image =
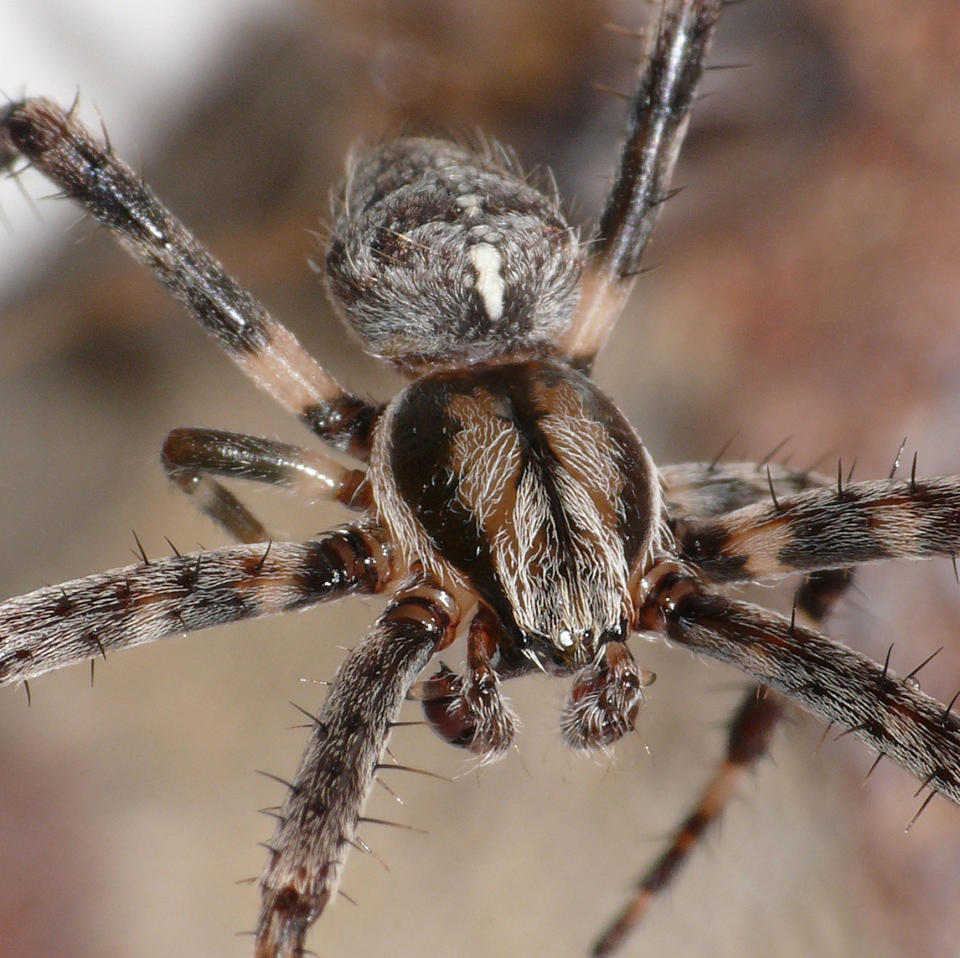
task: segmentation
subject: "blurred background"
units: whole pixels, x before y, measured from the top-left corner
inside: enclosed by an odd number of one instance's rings
[[[904,435],[922,474],[960,472],[960,61],[960,10],[939,0],[751,1],[728,10],[711,62],[744,68],[710,73],[676,179],[688,188],[667,205],[636,293],[595,375],[630,417],[659,462],[710,459],[732,435],[728,458],[760,458],[787,436],[791,465],[856,463],[856,478],[885,476]],[[644,2],[383,0],[134,4],[1,0],[0,91],[81,98],[81,115],[94,126],[102,115],[114,145],[232,270],[349,385],[385,400],[399,380],[360,354],[340,328],[307,261],[349,147],[399,130],[485,131],[514,146],[526,165],[550,164],[578,222],[589,224],[609,182],[625,105],[592,84],[630,91],[639,46],[602,25],[637,26],[651,15]],[[235,882],[259,873],[272,823],[253,811],[280,801],[280,788],[252,770],[290,775],[305,737],[289,699],[314,709],[324,693],[299,679],[325,680],[377,612],[377,602],[353,600],[304,614],[157,644],[98,663],[93,690],[83,666],[32,682],[33,707],[17,689],[0,697],[0,956],[245,955],[257,910],[256,887]],[[396,759],[455,778],[452,784],[396,773],[388,779],[407,806],[376,790],[369,813],[427,828],[426,836],[390,829],[362,834],[391,869],[353,853],[340,900],[308,940],[317,955],[581,955],[707,778],[743,680],[726,668],[636,640],[637,659],[658,673],[638,735],[619,744],[614,760],[571,755],[556,733],[564,686],[535,678],[509,687],[524,724],[515,754],[482,771],[420,727],[396,733]],[[132,561],[134,528],[150,555],[221,544],[224,537],[165,484],[157,455],[167,430],[189,424],[311,442],[247,382],[142,270],[36,177],[0,183],[0,320],[5,346],[0,352],[0,592],[9,595]],[[885,763],[860,787],[874,756],[851,738],[818,746],[824,723],[796,713],[741,799],[624,952],[635,955],[952,955],[960,932],[960,812],[936,799],[906,838],[902,831],[920,803],[913,780]],[[941,645],[945,650],[920,674],[926,691],[948,701],[960,684],[960,594],[948,562],[866,569],[829,630],[854,646],[906,673]],[[339,512],[251,487],[242,494],[280,535],[303,539],[342,520]],[[764,589],[761,600],[788,609],[790,594]]]

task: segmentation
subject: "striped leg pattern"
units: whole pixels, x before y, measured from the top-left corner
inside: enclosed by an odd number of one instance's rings
[[[746,582],[821,569],[842,568],[879,559],[953,557],[960,548],[960,476],[925,479],[876,480],[811,490],[763,504],[757,503],[705,521],[680,521],[674,529],[680,554],[714,583]]]
[[[162,452],[162,460],[169,479],[195,502],[198,508],[240,542],[265,542],[273,538],[259,520],[228,489],[211,477],[215,475],[275,485],[296,492],[314,500],[332,499],[350,508],[363,511],[372,505],[363,469],[346,469],[329,456],[276,441],[211,429],[178,428],[166,437]]]
[[[721,0],[685,0],[664,7],[628,119],[626,135],[613,185],[603,208],[584,274],[582,297],[577,317],[559,345],[574,366],[588,371],[609,335],[632,288],[645,249],[661,206],[670,197],[669,184],[703,71],[705,58],[724,4]]]
[[[337,890],[347,852],[363,819],[361,813],[378,771],[391,726],[414,679],[435,652],[452,643],[461,612],[454,597],[431,582],[414,580],[401,587],[364,641],[346,656],[336,675],[329,696],[314,719],[310,739],[278,817],[277,829],[269,846],[270,857],[261,879],[263,896],[254,952],[257,958],[301,958],[306,932]]]
[[[786,710],[787,699],[765,685],[753,685],[745,692],[729,723],[725,755],[703,789],[693,808],[677,828],[669,844],[637,882],[634,890],[615,918],[596,941],[593,950],[595,956],[610,955],[620,947],[631,932],[643,919],[656,897],[673,882],[689,856],[703,840],[757,763],[767,754],[775,731]],[[807,577],[797,591],[794,612],[812,623],[821,623],[852,582],[853,575],[849,569],[814,573]]]
[[[0,112],[0,171],[11,166],[21,156],[114,233],[132,256],[145,265],[258,386],[298,417],[324,441],[363,460],[368,456],[372,430],[381,410],[346,392],[303,348],[292,334],[281,324],[218,263],[107,144],[97,139],[67,111],[48,100],[34,99],[11,104]]]
[[[669,561],[658,564],[644,580],[644,594],[640,597],[637,628],[655,630],[687,649],[732,664],[761,683],[786,694],[806,709],[846,728],[876,751],[890,757],[932,790],[927,799],[938,792],[960,805],[960,716],[920,691],[912,675],[903,677],[840,643],[775,612],[716,593],[679,563]]]
[[[391,551],[377,526],[356,524],[304,543],[274,543],[236,546],[148,561],[44,588],[0,603],[0,684],[23,681],[53,670],[172,635],[197,631],[222,624],[300,609],[353,593],[374,593],[383,590],[395,575]]]

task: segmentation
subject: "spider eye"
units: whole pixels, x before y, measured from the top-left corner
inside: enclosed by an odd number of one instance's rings
[[[569,326],[578,298],[582,256],[578,235],[566,222],[557,199],[538,191],[500,158],[478,154],[445,141],[408,137],[384,144],[354,162],[340,196],[342,207],[325,257],[329,290],[345,319],[372,353],[409,367],[431,363],[457,364],[546,348]]]

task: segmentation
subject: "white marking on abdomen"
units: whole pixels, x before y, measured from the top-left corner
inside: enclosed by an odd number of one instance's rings
[[[501,254],[496,247],[487,243],[479,243],[469,249],[469,257],[476,273],[476,288],[482,299],[485,311],[491,320],[498,320],[502,317],[506,284],[501,272],[503,262]]]

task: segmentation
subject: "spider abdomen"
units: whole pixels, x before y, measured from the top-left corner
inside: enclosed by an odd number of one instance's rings
[[[404,138],[382,144],[352,162],[341,196],[342,205],[325,256],[330,295],[370,351],[408,368],[429,362],[447,365],[545,349],[569,326],[578,301],[582,254],[577,231],[568,225],[557,198],[532,187],[520,174],[508,154],[477,153],[449,142],[425,138]]]
[[[659,489],[653,464],[632,428],[612,403],[586,378],[559,363],[534,362],[490,365],[434,374],[411,385],[389,406],[379,427],[370,474],[379,511],[409,563],[418,562],[442,578],[464,580],[495,613],[505,631],[522,647],[532,647],[543,662],[566,666],[583,663],[602,642],[623,637],[630,614],[629,578],[648,553],[659,530]]]

